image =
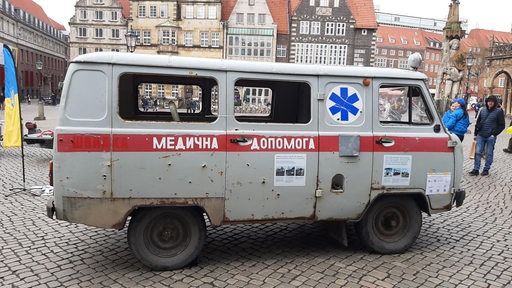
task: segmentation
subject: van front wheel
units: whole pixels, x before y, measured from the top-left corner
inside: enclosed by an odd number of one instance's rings
[[[193,209],[184,207],[168,207],[164,208],[144,208],[134,213],[131,218],[128,230],[128,242],[129,246],[136,258],[145,265],[153,270],[170,270],[182,268],[190,265],[195,262],[204,245],[206,234],[205,222],[202,214]]]
[[[366,247],[378,253],[387,254],[402,253],[412,246],[417,238],[420,232],[422,224],[422,217],[420,209],[413,199],[404,197],[385,197],[375,201],[364,216],[362,220],[358,222],[356,226],[360,240],[364,243]]]

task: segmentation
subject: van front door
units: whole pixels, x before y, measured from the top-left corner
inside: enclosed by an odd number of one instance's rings
[[[228,91],[232,91],[232,95],[228,96],[226,188],[225,213],[226,221],[235,222],[278,219],[312,219],[314,215],[315,193],[318,163],[317,119],[312,115],[316,106],[314,92],[317,88],[316,77],[294,75],[293,77],[284,75],[261,75],[238,73],[228,73],[228,83],[233,83],[231,88],[228,84]]]
[[[436,209],[440,205],[446,206],[451,196],[450,189],[453,185],[453,175],[455,159],[454,148],[449,146],[451,138],[442,127],[441,120],[436,115],[432,101],[428,101],[430,96],[425,88],[414,81],[399,80],[392,80],[384,81],[376,80],[373,87],[374,93],[377,97],[376,101],[379,105],[374,110],[374,140],[372,144],[374,152],[374,166],[372,178],[373,187],[372,196],[376,196],[381,193],[398,192],[430,194],[431,208]]]

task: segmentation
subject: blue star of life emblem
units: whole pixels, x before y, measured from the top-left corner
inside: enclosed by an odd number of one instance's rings
[[[359,117],[362,106],[362,100],[359,96],[357,92],[353,87],[347,86],[338,86],[333,89],[332,90],[326,102],[327,108],[332,119],[338,122],[343,123],[350,123],[354,121]]]

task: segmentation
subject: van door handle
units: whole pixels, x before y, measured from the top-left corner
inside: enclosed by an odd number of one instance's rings
[[[250,141],[250,139],[245,137],[241,137],[237,138],[234,138],[230,139],[230,143],[246,143]]]
[[[376,144],[380,144],[386,147],[394,145],[394,140],[389,138],[381,138],[377,140],[376,139]]]

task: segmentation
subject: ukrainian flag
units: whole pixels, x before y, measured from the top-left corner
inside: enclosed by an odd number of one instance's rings
[[[18,89],[16,71],[13,55],[8,46],[4,46],[2,50],[4,62],[5,80],[5,87],[4,91],[5,99],[5,111],[4,126],[3,147],[8,148],[21,147],[22,143],[21,130],[20,107],[18,96]]]

